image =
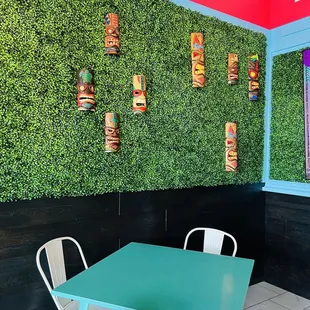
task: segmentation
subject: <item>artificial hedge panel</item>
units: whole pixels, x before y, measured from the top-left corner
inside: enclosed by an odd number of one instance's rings
[[[304,126],[304,100],[303,96],[304,88],[302,54],[301,50],[295,52],[279,55],[273,58],[272,97],[272,111],[271,134],[271,151],[270,174],[271,179],[290,181],[309,182],[305,180],[305,149]]]
[[[118,191],[132,191],[226,184],[238,184],[260,181],[262,173],[265,54],[266,42],[263,34],[255,33],[185,9],[165,0],[69,0],[36,0],[30,1],[8,0],[0,4],[1,17],[0,32],[0,69],[2,80],[0,120],[0,201],[27,199],[44,196],[58,197],[63,195],[76,196]],[[95,113],[84,113],[77,110],[76,95],[76,71],[87,65],[93,67],[97,107]],[[190,42],[190,32],[204,31],[207,83],[204,89],[192,89]],[[239,173],[225,173],[224,146],[225,132],[224,127],[227,121],[238,121]],[[107,11],[119,14],[120,23],[121,57],[104,55],[104,15]],[[104,112],[119,112],[121,121],[121,150],[115,154],[104,152]],[[261,77],[261,94],[258,102],[248,102],[247,58],[249,53],[258,53],[260,57]],[[144,74],[147,79],[147,98],[148,110],[143,117],[135,117],[132,112],[132,78],[133,74]],[[227,80],[227,56],[229,52],[239,53],[239,85],[229,87]]]

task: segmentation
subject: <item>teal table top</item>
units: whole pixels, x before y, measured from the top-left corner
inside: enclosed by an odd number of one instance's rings
[[[54,289],[51,293],[56,296],[68,298],[79,301],[84,304],[84,308],[80,305],[80,309],[87,309],[88,304],[98,305],[109,309],[166,310],[242,310],[254,262],[253,260],[209,254],[200,252],[165,247],[136,243],[131,243]]]

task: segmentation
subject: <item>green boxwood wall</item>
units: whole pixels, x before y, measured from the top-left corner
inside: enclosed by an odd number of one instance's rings
[[[305,179],[305,150],[304,127],[304,86],[303,73],[302,50],[285,54],[274,57],[273,69],[272,94],[272,112],[271,135],[271,151],[270,174],[270,179],[290,181],[307,182]]]
[[[0,3],[0,71],[1,77],[0,108],[0,201],[48,196],[57,197],[65,195],[74,196],[96,194],[117,191],[132,191],[226,184],[237,184],[260,181],[262,173],[265,55],[266,41],[263,34],[255,33],[185,9],[164,0],[31,0],[7,0]],[[76,70],[90,64],[95,72],[97,110],[90,115],[77,110],[76,97]],[[190,32],[203,31],[205,36],[206,69],[208,81],[204,89],[192,89],[190,46]],[[226,173],[224,159],[224,124],[228,121],[237,121],[239,138],[239,173]],[[120,14],[121,57],[104,55],[104,14],[110,11]],[[104,113],[108,111],[119,112],[121,119],[121,147],[118,154],[104,153]],[[148,112],[139,119],[132,114],[131,82],[133,74],[145,74],[147,79]],[[262,96],[258,102],[248,102],[247,57],[249,53],[260,53]],[[227,52],[238,52],[240,61],[240,82],[238,86],[229,87],[227,83]]]

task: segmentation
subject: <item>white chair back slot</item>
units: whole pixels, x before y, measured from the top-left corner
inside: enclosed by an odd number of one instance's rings
[[[36,259],[37,266],[40,273],[50,293],[52,289],[62,284],[67,281],[65,265],[64,257],[63,244],[63,240],[68,240],[73,242],[77,247],[85,269],[89,268],[88,267],[83,252],[78,242],[74,239],[70,237],[61,237],[49,241],[39,248],[37,252]],[[78,303],[73,302],[69,299],[61,298],[51,295],[56,305],[58,310],[71,309],[78,309]],[[43,250],[45,250],[52,282],[52,287],[48,280],[41,266],[40,257]]]
[[[66,275],[64,257],[62,241],[60,240],[54,240],[56,241],[47,243],[45,247],[48,263],[51,276],[53,285],[54,288],[62,284],[67,281]]]
[[[67,281],[65,266],[63,248],[62,240],[53,240],[55,241],[48,242],[45,247],[46,254],[48,262],[49,268],[50,273],[53,285],[53,289],[54,288],[62,284]],[[65,307],[71,300],[66,299],[64,298],[56,297],[59,302],[60,302],[61,306]]]
[[[214,230],[214,231],[208,230],[210,231],[206,230],[204,232],[204,239],[203,248],[203,252],[207,252],[213,254],[221,254],[222,247],[224,238],[224,234],[222,232]]]
[[[203,252],[220,255],[221,254],[224,238],[226,236],[230,238],[233,241],[234,245],[234,250],[232,256],[235,256],[237,251],[237,243],[234,237],[226,232],[211,228],[205,228],[199,227],[191,230],[187,235],[185,239],[184,248],[185,250],[187,247],[188,240],[190,236],[190,235],[196,231],[204,231]]]

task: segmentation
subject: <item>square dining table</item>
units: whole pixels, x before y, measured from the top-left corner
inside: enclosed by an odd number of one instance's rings
[[[87,310],[89,305],[96,305],[104,308],[118,310],[232,310],[242,310],[254,262],[253,260],[166,247],[137,243],[131,243],[124,247],[52,290],[52,295],[74,300],[80,303],[79,310]]]

